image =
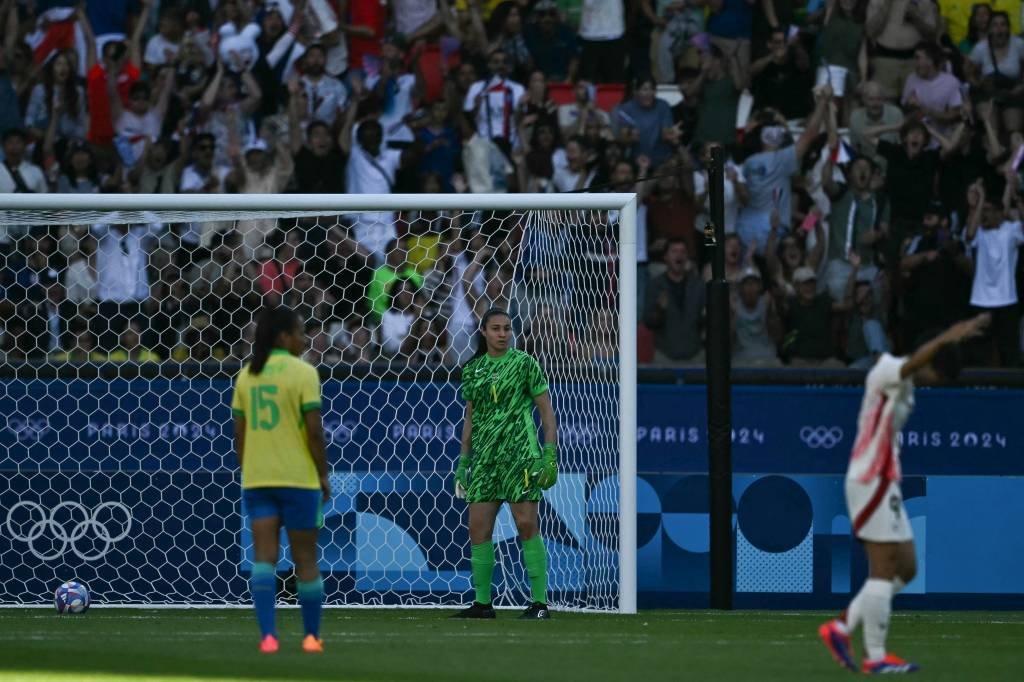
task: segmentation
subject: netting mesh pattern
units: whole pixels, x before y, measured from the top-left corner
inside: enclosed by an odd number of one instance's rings
[[[541,528],[547,542],[553,603],[562,608],[615,609],[618,604],[618,249],[614,214],[589,211],[539,211],[314,215],[139,213],[50,215],[7,212],[0,262],[3,360],[0,369],[0,563],[0,603],[42,603],[60,581],[74,578],[88,584],[97,602],[112,604],[231,604],[247,602],[252,543],[242,508],[229,405],[234,377],[249,356],[255,315],[264,303],[289,304],[306,322],[310,345],[305,358],[320,369],[332,488],[319,545],[328,603],[353,605],[458,604],[471,599],[465,505],[451,495],[464,407],[458,397],[459,368],[474,353],[477,318],[490,306],[507,308],[513,319],[516,345],[537,357],[547,374],[559,429],[560,480],[541,503]],[[504,509],[496,526],[496,605],[515,605],[530,600],[514,524]],[[285,597],[293,587],[286,549],[279,565]]]

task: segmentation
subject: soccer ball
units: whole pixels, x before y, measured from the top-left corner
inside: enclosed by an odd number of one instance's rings
[[[54,596],[54,600],[56,611],[60,614],[78,614],[83,613],[89,608],[90,602],[89,594],[87,588],[83,584],[72,581],[61,584],[56,590]]]

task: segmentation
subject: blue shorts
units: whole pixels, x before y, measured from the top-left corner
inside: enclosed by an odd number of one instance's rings
[[[283,526],[292,530],[303,530],[320,528],[323,524],[322,503],[322,490],[318,490],[287,487],[243,488],[243,503],[245,511],[251,520],[269,517],[280,517]]]

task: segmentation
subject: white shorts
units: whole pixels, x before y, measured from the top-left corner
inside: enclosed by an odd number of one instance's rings
[[[861,540],[889,543],[896,542],[904,542],[913,540],[913,533],[899,484],[894,481],[886,482],[877,478],[866,484],[847,477],[845,484],[847,507],[854,535]]]

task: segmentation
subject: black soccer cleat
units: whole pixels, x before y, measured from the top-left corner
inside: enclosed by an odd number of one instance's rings
[[[547,605],[539,602],[533,602],[519,617],[520,620],[549,620],[551,617],[550,612]]]
[[[496,619],[496,613],[492,605],[473,602],[472,605],[450,616],[453,619]]]

